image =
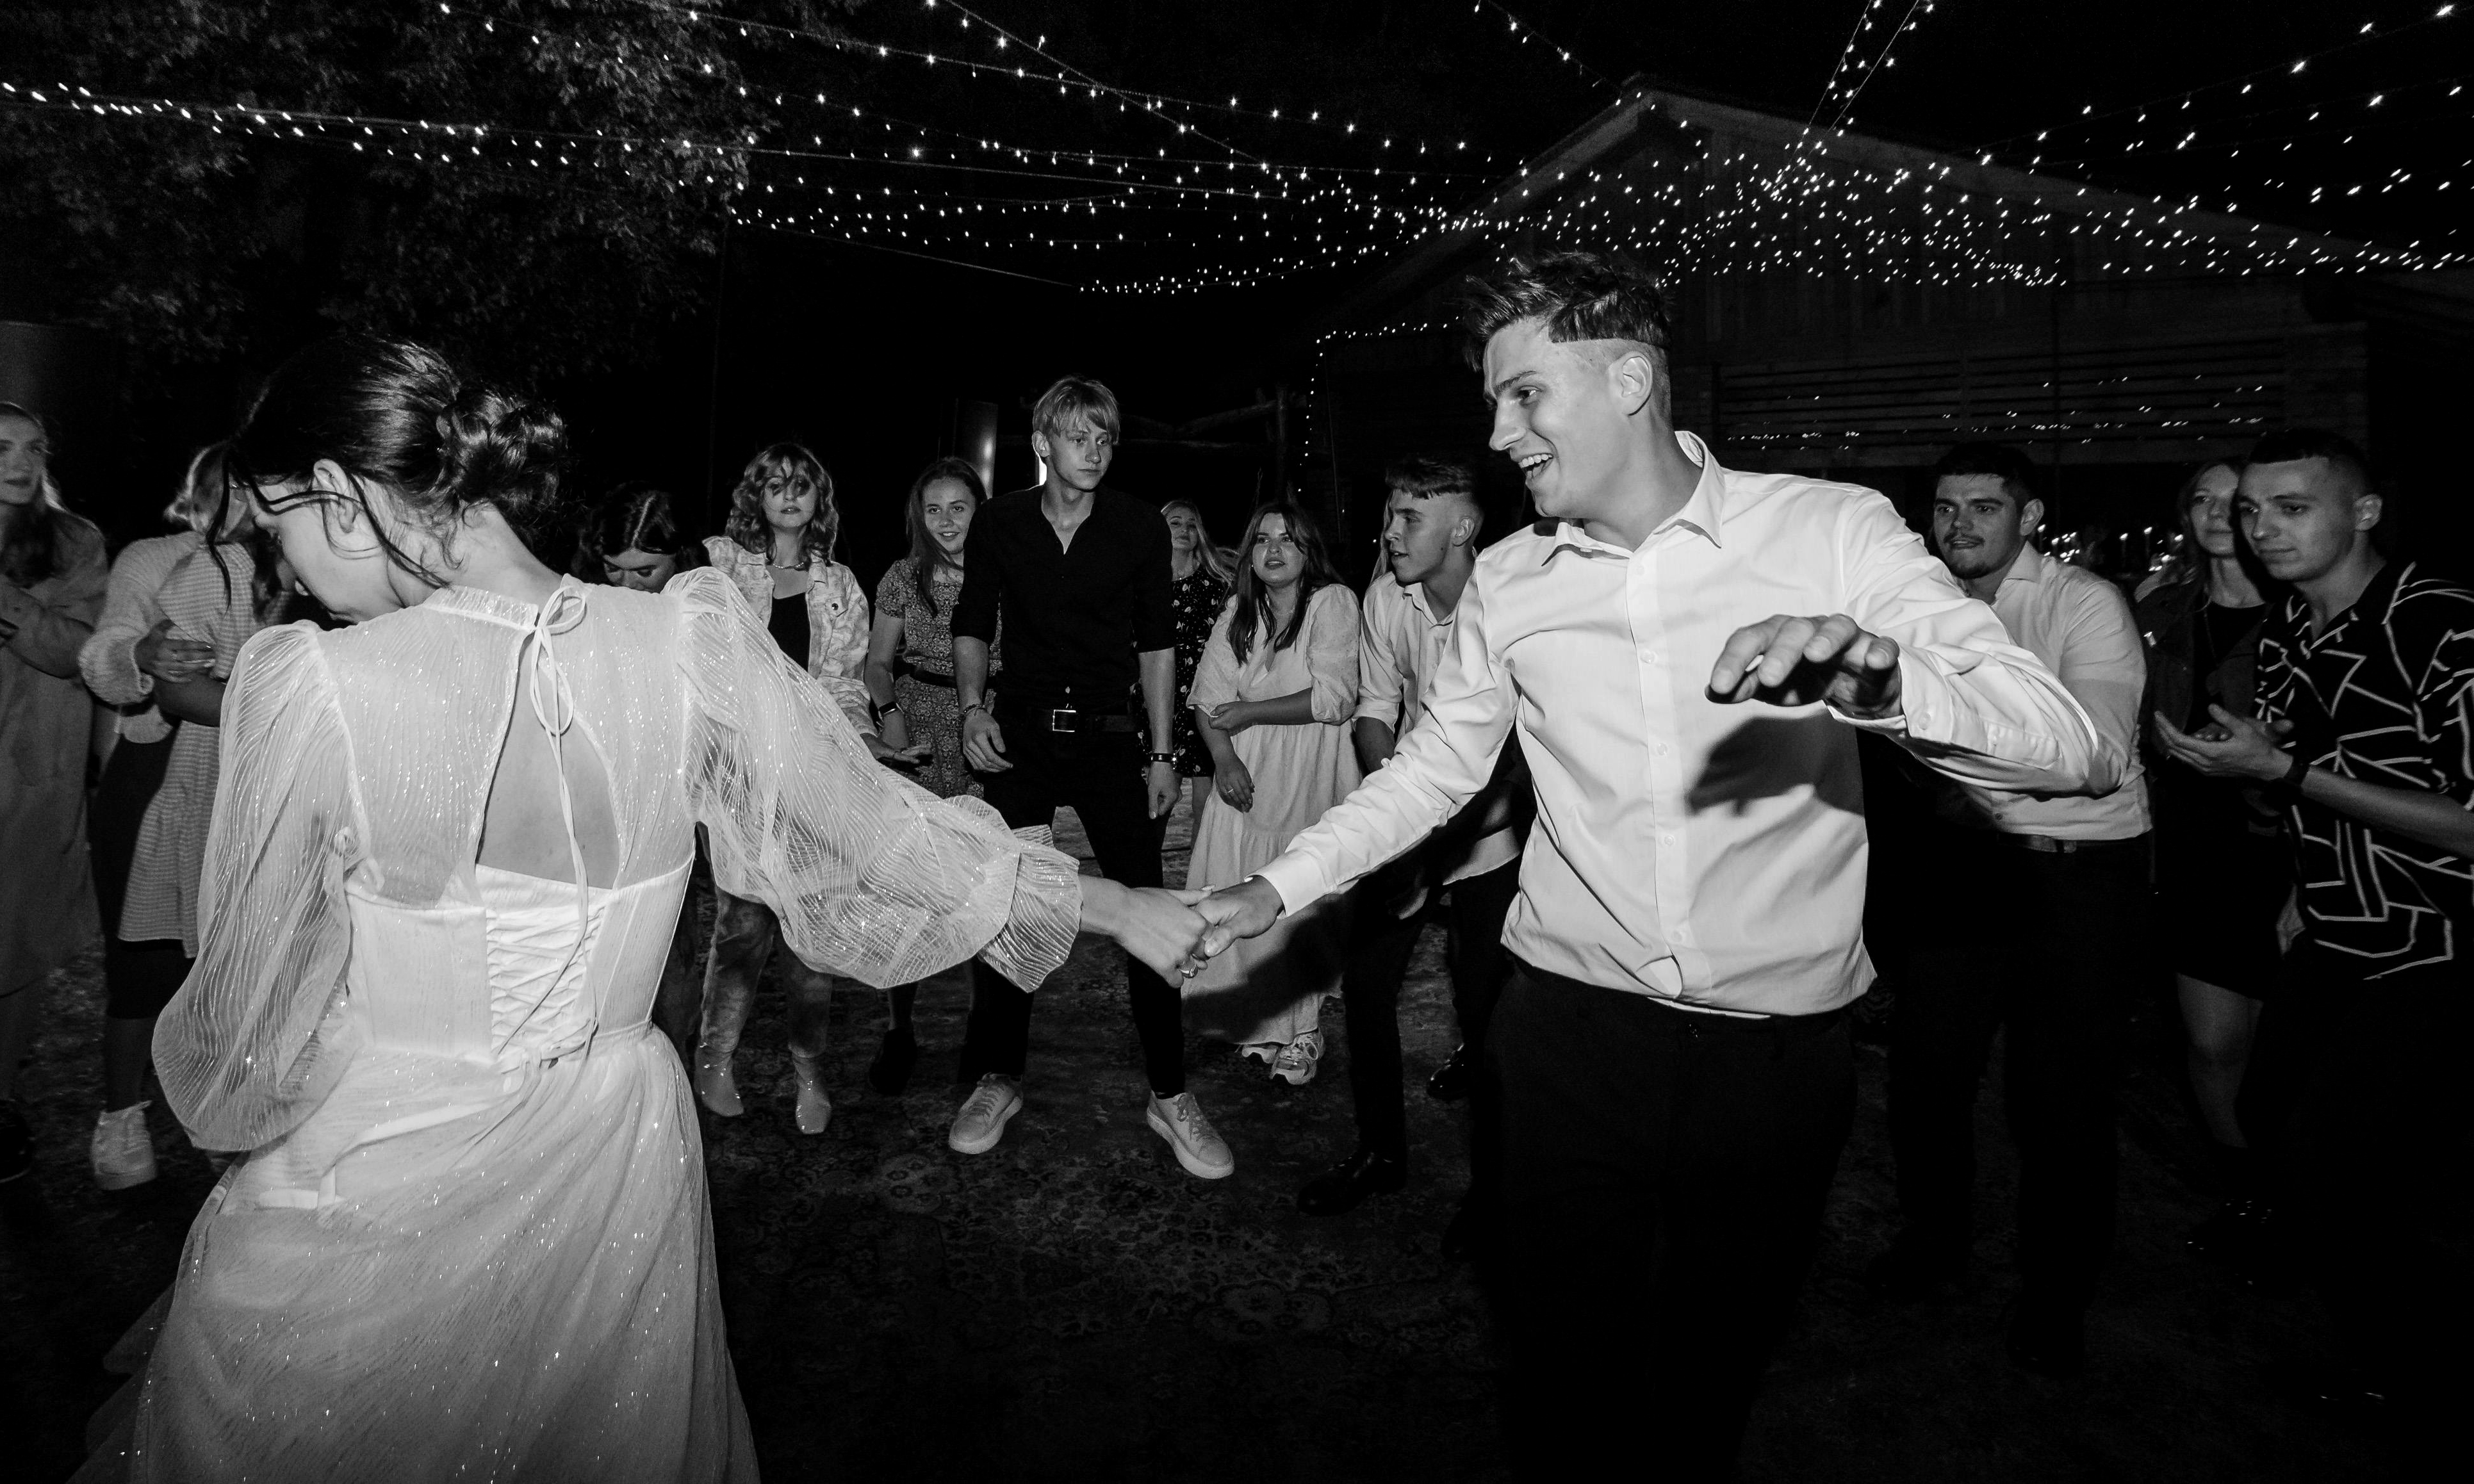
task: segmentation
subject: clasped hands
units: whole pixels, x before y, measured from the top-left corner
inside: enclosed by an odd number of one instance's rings
[[[1106,935],[1166,980],[1191,979],[1209,959],[1226,950],[1237,938],[1255,936],[1270,926],[1282,909],[1276,891],[1257,877],[1217,892],[1126,887],[1104,878],[1083,878],[1083,927]]]
[[[133,646],[133,657],[137,669],[159,682],[177,684],[211,677],[215,657],[213,645],[177,635],[171,619],[159,620]]]

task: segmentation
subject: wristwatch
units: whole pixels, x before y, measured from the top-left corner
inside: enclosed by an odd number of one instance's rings
[[[1172,752],[1155,752],[1147,753],[1147,764],[1158,764],[1163,763],[1174,764],[1176,756]]]
[[[2266,786],[2264,792],[2282,803],[2294,804],[2301,802],[2303,783],[2312,766],[2307,757],[2296,752],[2290,767],[2282,776]]]

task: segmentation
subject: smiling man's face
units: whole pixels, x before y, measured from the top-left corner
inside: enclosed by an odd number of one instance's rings
[[[1542,321],[1532,319],[1508,325],[1489,338],[1483,360],[1484,384],[1494,412],[1490,446],[1513,459],[1541,515],[1579,522],[1602,517],[1612,509],[1628,454],[1629,415],[1637,398],[1647,398],[1647,360],[1627,341],[1552,341]]]
[[[2023,506],[2001,477],[1994,474],[1950,474],[1937,480],[1932,506],[1932,530],[1935,546],[1952,573],[1963,581],[2007,572],[2025,547],[2042,513],[2041,502],[2030,498]]]

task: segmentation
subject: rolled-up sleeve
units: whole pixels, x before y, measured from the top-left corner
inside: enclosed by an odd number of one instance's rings
[[[1486,573],[1483,568],[1462,596],[1453,641],[1426,695],[1424,720],[1410,731],[1391,760],[1257,873],[1278,892],[1287,911],[1295,912],[1354,882],[1415,846],[1486,787],[1515,720],[1515,688],[1488,641]]]
[[[1404,677],[1397,665],[1398,645],[1395,629],[1408,605],[1399,599],[1399,586],[1386,573],[1378,573],[1370,583],[1360,608],[1358,630],[1358,695],[1355,719],[1380,722],[1397,732],[1403,709]]]
[[[1895,738],[1925,766],[1958,782],[2011,791],[2049,793],[2109,792],[2120,784],[2121,768],[2079,702],[2033,654],[2014,644],[1991,607],[1968,596],[1883,497],[1874,493],[1847,504],[1836,539],[1844,612],[1867,630],[1899,644],[1902,711],[1889,718],[1840,718]]]

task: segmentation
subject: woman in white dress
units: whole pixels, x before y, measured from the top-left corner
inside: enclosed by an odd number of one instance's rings
[[[221,781],[204,881],[199,965],[163,1015],[154,1049],[167,1100],[202,1147],[243,1152],[198,1216],[134,1403],[89,1470],[159,1479],[753,1479],[754,1455],[722,1334],[695,1118],[683,1074],[647,1018],[701,822],[720,884],[775,909],[793,951],[816,966],[880,985],[915,979],[974,953],[1034,984],[1064,961],[1079,921],[1166,970],[1180,967],[1202,925],[1172,896],[1077,878],[1068,858],[1009,835],[985,808],[938,801],[877,766],[822,690],[799,678],[719,573],[689,572],[661,595],[579,585],[544,568],[518,534],[551,504],[564,432],[547,411],[470,385],[431,352],[362,340],[316,347],[279,369],[233,446],[233,464],[302,581],[351,628],[273,627],[246,645],[226,694]]]
[[[1361,775],[1346,731],[1357,701],[1358,604],[1352,592],[1339,580],[1318,531],[1302,508],[1277,502],[1256,510],[1241,544],[1237,588],[1215,625],[1187,702],[1214,764],[1214,785],[1197,825],[1187,882],[1189,889],[1214,889],[1237,884],[1269,862],[1356,786]],[[1271,1062],[1271,1076],[1298,1086],[1313,1079],[1322,1047],[1318,1019],[1322,997],[1340,986],[1346,927],[1345,898],[1336,896],[1281,919],[1272,930],[1212,959],[1186,985],[1186,1019],[1201,1034],[1235,1041],[1245,1054]]]

